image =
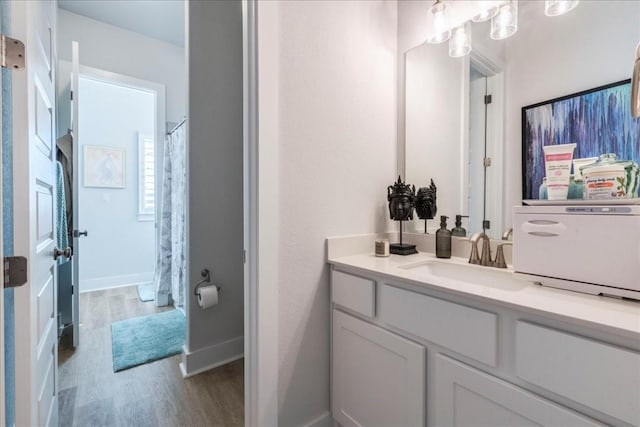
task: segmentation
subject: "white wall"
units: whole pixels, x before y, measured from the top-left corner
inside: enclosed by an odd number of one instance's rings
[[[521,177],[521,107],[629,78],[631,74],[636,45],[640,40],[640,1],[581,1],[577,8],[564,16],[553,18],[545,17],[542,4],[530,4],[528,9],[522,8],[518,32],[507,40],[506,51],[507,58],[506,87],[506,154],[505,217],[507,225],[512,223],[511,208],[522,200]]]
[[[138,132],[154,136],[155,112],[154,95],[151,93],[81,77],[79,90],[82,95],[79,110],[80,157],[79,220],[79,230],[88,230],[88,236],[81,239],[80,292],[128,284],[152,281],[155,264],[155,230],[153,221],[138,221]],[[84,148],[87,144],[125,148],[125,189],[86,187],[84,181]]]
[[[397,15],[395,2],[375,1],[308,1],[294,2],[284,1],[266,6],[258,2],[258,27],[260,31],[277,33],[277,37],[259,39],[260,70],[264,64],[270,71],[279,70],[276,76],[260,76],[260,147],[273,147],[280,156],[272,162],[279,165],[278,189],[271,191],[278,199],[270,202],[271,212],[279,216],[279,234],[271,240],[273,250],[278,252],[279,334],[279,426],[300,426],[328,414],[329,406],[329,270],[325,260],[325,240],[327,236],[384,231],[391,227],[387,219],[386,187],[394,181],[396,169],[396,83]],[[273,92],[273,85],[278,85],[278,96],[269,102],[261,98]],[[277,131],[265,125],[263,120],[277,120]],[[277,13],[260,14],[264,7],[279,9]],[[272,232],[259,230],[261,243]],[[261,193],[268,183],[261,182]],[[270,109],[278,109],[278,114],[271,113]]]
[[[58,59],[67,61],[71,61],[71,41],[78,41],[80,46],[80,64],[133,77],[162,84],[166,86],[166,120],[172,122],[179,122],[186,114],[186,87],[185,54],[184,48],[75,14],[58,8],[58,35],[57,39]],[[57,121],[65,125],[61,128],[66,131],[68,115],[63,109],[59,112],[66,121]],[[69,78],[65,75],[59,75],[61,85],[65,86]]]

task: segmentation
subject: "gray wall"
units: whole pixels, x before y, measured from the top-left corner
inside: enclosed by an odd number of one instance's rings
[[[243,87],[242,20],[241,2],[191,1],[188,12],[188,88],[189,92],[188,113],[188,153],[189,217],[188,246],[189,290],[187,294],[188,323],[186,364],[188,372],[217,362],[210,357],[191,365],[188,354],[211,354],[210,349],[232,339],[243,337]],[[219,305],[207,310],[200,309],[192,292],[202,268],[210,268],[214,282],[222,286]]]

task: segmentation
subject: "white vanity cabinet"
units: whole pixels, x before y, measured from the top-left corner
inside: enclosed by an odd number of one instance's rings
[[[333,315],[333,353],[332,412],[334,417],[343,427],[358,426],[425,426],[424,416],[425,402],[425,351],[424,347],[383,329],[336,310]]]
[[[431,285],[425,286],[342,266],[332,266],[331,278],[332,360],[331,408],[334,420],[343,427],[403,426],[593,426],[610,425],[623,427],[640,426],[640,341],[612,336],[585,325],[580,326],[528,310],[455,294]]]
[[[514,426],[522,427],[547,426],[598,426],[602,425],[552,402],[441,354],[436,355],[435,372],[436,383],[434,401],[435,421],[436,426],[481,427]]]

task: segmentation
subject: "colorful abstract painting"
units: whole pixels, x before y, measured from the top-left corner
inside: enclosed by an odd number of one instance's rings
[[[619,159],[640,161],[640,119],[632,119],[630,104],[631,88],[630,79],[586,91],[522,108],[523,188],[523,199],[538,199],[538,190],[545,175],[544,155],[542,146],[549,145],[577,143],[574,158],[596,157],[605,153],[615,153]]]

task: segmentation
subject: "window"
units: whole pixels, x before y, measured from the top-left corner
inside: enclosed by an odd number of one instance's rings
[[[138,174],[139,191],[138,194],[138,221],[153,221],[155,218],[155,146],[153,136],[140,134],[138,136],[139,159]]]

